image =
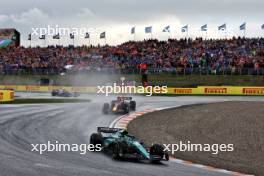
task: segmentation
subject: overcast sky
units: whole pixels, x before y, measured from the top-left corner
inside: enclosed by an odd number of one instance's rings
[[[95,44],[99,43],[103,44],[104,40],[99,41],[98,37],[100,32],[106,31],[106,41],[110,44],[118,44],[128,40],[134,39],[134,36],[130,34],[131,27],[136,26],[136,40],[140,40],[151,37],[144,34],[144,26],[153,26],[153,32],[152,37],[164,40],[170,36],[178,38],[187,36],[181,33],[180,28],[188,23],[189,27],[189,36],[206,36],[206,34],[199,31],[200,26],[204,24],[208,24],[208,37],[222,37],[235,35],[235,36],[244,34],[240,31],[238,26],[247,21],[247,28],[246,35],[252,37],[264,36],[264,30],[261,30],[261,25],[264,24],[264,0],[175,0],[85,0],[22,0],[1,0],[0,13],[0,28],[12,27],[17,29],[21,32],[22,44],[26,46],[30,43],[27,39],[28,34],[33,32],[31,28],[41,27],[54,26],[73,28],[87,28],[91,33],[90,43]],[[90,42],[88,40],[84,40],[82,36],[76,36],[75,44],[79,45]],[[227,22],[227,32],[217,32],[217,26]],[[37,40],[38,36],[32,36],[32,45],[38,44],[44,45],[43,41]],[[63,36],[60,42],[66,45],[72,42],[68,36]],[[162,29],[167,25],[171,25],[171,33],[161,33]],[[59,41],[52,40],[49,35],[45,44],[55,44]]]

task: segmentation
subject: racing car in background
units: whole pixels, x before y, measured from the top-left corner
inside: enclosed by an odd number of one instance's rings
[[[134,136],[129,135],[127,131],[123,129],[118,128],[98,127],[97,129],[97,133],[93,133],[90,137],[90,144],[92,144],[95,146],[100,144],[102,148],[102,151],[110,151],[112,154],[113,159],[135,158],[137,159],[144,160],[148,160],[152,162],[168,161],[169,160],[169,156],[167,152],[164,152],[164,150],[163,146],[158,144],[154,144],[150,147],[148,148],[143,146],[143,143],[137,141]]]
[[[135,111],[136,109],[136,101],[134,101],[133,102],[132,97],[117,97],[117,100],[110,101],[112,102],[110,103],[104,103],[103,108],[102,110],[104,114],[113,113],[119,113],[126,114],[130,112],[131,111]]]
[[[80,96],[80,94],[75,92],[72,93],[64,89],[59,89],[57,90],[53,90],[51,93],[52,96],[63,97],[76,97]]]

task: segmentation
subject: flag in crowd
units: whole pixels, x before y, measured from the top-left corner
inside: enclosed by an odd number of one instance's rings
[[[106,32],[102,32],[100,35],[100,39],[102,39],[106,38]]]
[[[38,38],[41,40],[45,40],[45,35],[42,35]]]
[[[207,24],[206,24],[202,26],[201,27],[201,31],[207,31]]]
[[[240,25],[239,29],[242,30],[246,30],[246,23],[242,23],[244,24]]]
[[[223,25],[218,26],[218,30],[220,31],[224,31],[228,28],[227,27],[226,23],[222,24]],[[205,24],[200,27],[200,31],[208,31],[208,26],[209,25]],[[164,27],[162,31],[162,32],[166,32],[170,33],[171,32],[170,25]],[[182,33],[188,32],[189,27],[190,26],[186,25],[182,27],[181,30]],[[246,30],[246,22],[245,22],[239,26],[239,30],[244,31]],[[152,33],[152,26],[148,26],[146,27],[145,28],[145,33]],[[106,37],[106,33],[105,31],[101,33],[100,34],[100,39],[105,39]],[[54,35],[53,34],[53,39],[60,39],[60,34],[58,33]],[[85,39],[89,39],[90,38],[90,34],[87,32],[86,32],[84,37]],[[135,34],[136,31],[135,26],[131,28],[131,34]],[[44,40],[46,39],[46,35],[41,35],[39,38],[40,40]],[[73,33],[70,33],[70,38],[72,39],[76,38],[75,37]],[[28,40],[31,41],[32,39],[32,35],[30,34],[28,34]],[[262,24],[261,27],[262,30],[264,30],[264,24]]]
[[[135,34],[135,27],[132,27],[131,30],[131,34]]]
[[[84,38],[86,39],[90,38],[90,36],[88,32],[87,31]]]
[[[166,26],[162,31],[162,32],[166,32],[170,33],[170,26]]]
[[[184,32],[188,32],[188,25],[186,25],[182,27],[181,31],[184,33]]]
[[[60,37],[59,33],[55,35],[54,34],[53,39],[60,39]]]
[[[227,30],[226,29],[226,24],[224,24],[219,26],[218,25],[218,30],[221,31]]]
[[[28,34],[28,40],[31,41],[31,34]]]
[[[152,33],[152,26],[148,26],[150,27],[145,27],[145,33]]]
[[[74,34],[70,33],[70,38],[73,39],[74,39]]]

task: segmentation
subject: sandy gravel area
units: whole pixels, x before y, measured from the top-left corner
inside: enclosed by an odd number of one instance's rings
[[[173,144],[177,144],[181,141],[188,143],[189,140],[191,144],[233,144],[234,150],[229,152],[221,151],[217,154],[212,154],[212,152],[198,151],[200,152],[182,152],[178,151],[173,155],[177,158],[186,160],[201,164],[203,164],[234,171],[250,174],[254,174],[260,176],[264,176],[264,102],[223,102],[219,103],[196,105],[184,106],[177,108],[150,113],[136,119],[129,124],[128,129],[129,132],[145,142],[146,146],[152,143]]]

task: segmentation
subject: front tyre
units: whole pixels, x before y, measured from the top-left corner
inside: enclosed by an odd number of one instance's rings
[[[166,152],[165,154],[164,149],[162,145],[157,144],[153,144],[150,149],[150,153],[149,151],[151,157],[151,161],[153,162],[157,162],[161,161],[165,156],[166,161],[168,158],[168,154],[166,157]]]
[[[137,110],[136,109],[136,101],[130,101],[130,109],[133,111]]]
[[[115,143],[113,147],[113,151],[112,155],[113,159],[118,160],[116,159],[120,159],[119,152],[119,146],[117,142],[116,145]]]
[[[166,151],[165,153],[165,160],[168,161],[169,161],[169,155]]]
[[[113,159],[118,160],[118,159],[122,159],[124,154],[123,148],[121,143],[115,143],[113,147],[113,151],[112,155]]]

